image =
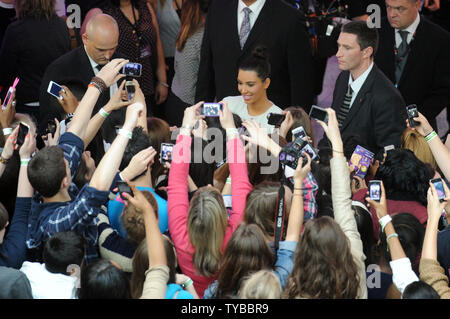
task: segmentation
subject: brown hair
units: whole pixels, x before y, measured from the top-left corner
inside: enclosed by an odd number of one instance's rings
[[[176,42],[176,46],[178,51],[182,51],[188,38],[192,36],[196,32],[204,26],[205,22],[205,13],[202,9],[202,1],[198,0],[185,0],[182,7],[181,18],[181,25],[180,30],[178,34]]]
[[[193,263],[198,273],[203,276],[208,277],[213,275],[217,272],[222,255],[222,247],[228,222],[226,210],[222,196],[214,187],[205,186],[198,189],[191,200],[189,208],[187,226],[189,238],[191,243],[195,249],[193,256]]]
[[[282,295],[282,289],[280,281],[273,271],[265,269],[251,274],[244,279],[241,285],[239,292],[238,297],[242,299],[281,299]]]
[[[431,165],[434,170],[438,170],[438,166],[429,146],[424,137],[422,136],[416,131],[409,128],[406,128],[402,134],[401,143],[402,148],[406,149],[411,150],[418,159],[424,163]]]
[[[242,223],[235,231],[227,245],[217,278],[218,283],[215,295],[216,298],[229,298],[237,294],[243,280],[251,273],[263,269],[272,269],[274,262],[271,250],[266,242],[264,235],[260,228],[256,225]]]
[[[292,126],[288,132],[286,138],[286,140],[290,142],[292,138],[292,134],[291,131],[296,128],[302,126],[304,129],[308,137],[310,137],[314,144],[314,133],[310,118],[306,111],[301,107],[293,106],[291,106],[287,108],[286,107],[285,111],[290,111],[294,121]]]
[[[148,117],[147,120],[148,134],[150,141],[151,146],[154,148],[157,153],[154,159],[154,162],[151,169],[151,178],[153,187],[156,187],[156,182],[159,176],[163,174],[165,170],[159,159],[161,148],[162,143],[171,143],[171,136],[170,127],[168,123],[164,120],[156,117]]]
[[[141,243],[141,242],[145,237],[145,228],[144,217],[142,212],[138,211],[133,204],[129,203],[124,209],[121,216],[123,226],[128,236],[128,239],[137,244]],[[156,216],[158,216],[158,205],[156,200],[152,193],[148,191],[142,191],[143,194],[149,202],[153,208],[155,212]]]
[[[16,0],[15,5],[19,20],[27,16],[31,16],[37,19],[44,17],[49,20],[54,16],[56,16],[55,5],[55,0]]]
[[[139,245],[136,250],[133,256],[132,263],[132,272],[131,276],[130,285],[131,295],[133,299],[137,299],[141,297],[143,291],[143,287],[145,279],[145,273],[149,268],[149,263],[148,250],[146,240],[143,240]],[[169,268],[169,277],[168,284],[175,283],[176,273],[176,257],[173,244],[166,236],[162,235],[164,244],[165,252],[167,260],[167,264]]]
[[[331,218],[326,216],[311,220],[306,223],[303,234],[297,246],[294,261],[294,268],[289,278],[284,294],[284,298],[312,298],[335,299],[352,299],[357,297],[360,279],[357,266],[351,253],[350,245],[348,239],[338,224]]]

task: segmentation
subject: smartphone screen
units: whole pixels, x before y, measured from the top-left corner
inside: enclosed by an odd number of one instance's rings
[[[127,81],[125,85],[125,87],[127,92],[128,100],[132,100],[134,96],[135,92],[135,85],[133,81]]]
[[[303,127],[301,126],[300,126],[296,128],[291,131],[291,132],[295,139],[299,137],[302,138],[306,137],[306,133]]]
[[[434,179],[432,179],[431,182],[434,186],[437,192],[438,197],[441,203],[444,200],[445,196],[445,192],[442,179],[438,178]]]
[[[162,143],[161,146],[160,161],[161,163],[168,162],[170,163],[172,160],[172,154],[174,145],[169,143]]]
[[[219,103],[204,103],[202,106],[201,110],[202,115],[204,115],[207,117],[219,117],[219,112],[222,108],[222,105]]]
[[[140,77],[142,73],[142,65],[138,63],[128,63],[123,67],[122,72],[122,73],[128,76],[136,77]]]
[[[50,81],[47,92],[57,98],[62,100],[63,99],[61,95],[58,93],[64,89],[58,84],[52,81]]]
[[[379,202],[381,198],[381,185],[380,181],[373,180],[369,182],[369,195],[372,200],[377,201]]]
[[[321,108],[317,106],[313,105],[311,109],[309,114],[310,118],[314,118],[314,119],[322,121],[326,123],[327,123],[328,119],[328,114],[325,109]]]
[[[29,129],[29,127],[26,123],[20,122],[19,126],[19,132],[18,132],[16,144],[20,146],[23,145],[25,138],[28,133]]]

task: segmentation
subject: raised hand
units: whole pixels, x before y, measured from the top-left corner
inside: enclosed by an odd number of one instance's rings
[[[427,135],[433,131],[433,129],[431,125],[429,123],[425,116],[419,112],[418,113],[418,117],[415,117],[414,120],[415,121],[420,123],[414,127],[410,127],[408,119],[406,120],[407,126],[413,130],[415,130],[421,135],[425,137]]]
[[[386,195],[383,182],[381,180],[381,188],[380,201],[378,202],[373,200],[369,197],[364,198],[368,204],[368,207],[373,206],[376,211],[376,213],[379,220],[383,216],[387,215],[387,204]]]
[[[129,60],[121,59],[113,59],[102,68],[97,75],[97,77],[101,78],[105,83],[107,87],[109,87],[117,82],[117,81],[125,76],[124,74],[120,74],[119,72],[123,67],[125,64],[129,62]]]
[[[229,109],[227,105],[227,102],[223,101],[219,102],[222,104],[222,110],[219,111],[219,118],[222,128],[226,129],[224,130],[231,128],[235,128],[235,125],[233,115],[231,111]]]
[[[66,114],[74,113],[79,103],[77,99],[73,94],[68,87],[63,85],[62,88],[64,89],[59,92],[60,96],[64,99],[57,99],[57,100],[64,110]]]

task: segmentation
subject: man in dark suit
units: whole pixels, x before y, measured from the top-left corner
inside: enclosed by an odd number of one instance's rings
[[[436,130],[436,122],[435,118],[445,107],[450,114],[450,36],[448,32],[431,22],[418,13],[421,4],[421,0],[386,0],[387,18],[382,21],[379,49],[375,61],[380,68],[397,87],[401,93],[407,105],[416,104],[419,110],[429,121]]]
[[[54,103],[50,103],[50,99],[56,99],[47,92],[47,90],[50,80],[62,85],[67,79],[78,80],[87,88],[92,78],[98,73],[101,68],[111,60],[118,44],[119,34],[119,30],[116,22],[111,16],[104,14],[100,14],[92,18],[87,25],[86,32],[83,36],[83,45],[57,59],[46,69],[40,89],[40,118],[39,129],[42,134],[45,131],[48,121],[55,118],[61,119],[61,114],[64,114],[62,107]],[[116,135],[114,126],[122,123],[123,119],[121,110],[112,113],[105,121],[99,133],[91,143],[90,148],[93,157],[98,164],[104,153],[103,139],[110,144]],[[101,95],[93,110],[94,114],[100,110],[109,100],[117,86],[115,85]]]
[[[379,155],[383,150],[384,146],[391,145],[399,146],[402,133],[406,126],[405,121],[406,117],[405,104],[403,99],[398,91],[384,74],[378,69],[373,60],[377,48],[378,36],[377,30],[369,28],[366,22],[356,21],[344,25],[338,39],[338,51],[336,55],[341,70],[343,70],[338,77],[334,91],[332,107],[336,112],[342,135],[351,134],[358,135],[369,149]]]
[[[216,98],[220,100],[227,96],[239,95],[237,87],[237,77],[239,64],[250,56],[254,46],[262,45],[268,48],[269,58],[271,65],[271,84],[267,92],[270,100],[276,105],[283,108],[293,105],[301,106],[308,110],[313,102],[314,94],[314,71],[311,48],[302,18],[299,12],[291,6],[280,0],[214,0],[208,10],[202,47],[196,92],[196,101],[212,101]]]

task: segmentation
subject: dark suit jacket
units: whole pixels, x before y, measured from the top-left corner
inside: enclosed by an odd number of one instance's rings
[[[256,21],[242,51],[240,47],[237,23],[237,14],[238,0],[214,0],[208,10],[204,36],[202,46],[196,93],[196,101],[213,101],[216,96],[220,100],[227,96],[239,95],[237,84],[238,67],[246,58],[250,56],[254,47],[259,44],[267,46],[271,65],[271,83],[268,89],[268,96],[270,100],[280,107],[284,108],[293,105],[301,106],[308,110],[312,104],[314,92],[314,71],[311,48],[301,16],[293,7],[280,0],[267,0]]]
[[[371,152],[377,153],[383,150],[384,146],[392,144],[399,148],[402,133],[406,127],[406,119],[405,102],[398,91],[384,74],[383,74],[375,64],[358,93],[342,126],[341,130],[341,134],[354,134],[359,135]],[[349,71],[342,71],[338,77],[334,91],[332,107],[337,113],[342,105],[347,90],[350,73]]]
[[[49,65],[44,75],[40,89],[40,116],[39,129],[41,133],[44,132],[48,122],[48,120],[56,118],[61,119],[60,113],[65,113],[61,106],[55,103],[49,103],[50,99],[56,99],[47,92],[49,82],[52,81],[62,85],[65,81],[77,79],[87,87],[94,76],[95,76],[83,45],[81,46],[62,56]],[[97,164],[104,154],[103,143],[103,139],[110,143],[112,142],[116,135],[114,129],[114,125],[122,124],[124,119],[124,113],[119,111],[112,113],[105,121],[100,131],[91,143],[89,149]],[[93,115],[109,101],[109,90],[106,90],[99,98],[93,110]]]
[[[421,15],[415,38],[410,44],[411,47],[403,73],[399,82],[398,87],[407,105],[412,104],[417,104],[419,110],[431,122],[441,112],[444,107],[450,107],[450,34]],[[395,82],[395,56],[394,52],[395,42],[395,31],[389,24],[388,19],[382,20],[382,27],[379,31],[380,38],[378,51],[375,56],[375,62],[393,83]]]

